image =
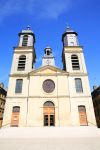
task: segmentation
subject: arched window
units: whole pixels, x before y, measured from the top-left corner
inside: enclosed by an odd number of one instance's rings
[[[14,106],[12,112],[20,112],[20,107],[18,106]]]
[[[25,70],[26,58],[26,56],[25,55],[21,55],[19,58],[18,65],[18,71],[22,71]]]
[[[79,70],[80,69],[78,56],[77,55],[73,55],[71,56],[72,66],[73,70]]]
[[[16,82],[15,93],[22,93],[22,89],[23,79],[17,79]]]
[[[80,105],[79,107],[78,105],[78,109],[79,115],[80,125],[82,125],[87,126],[88,124],[87,120],[86,107],[84,105]]]
[[[14,127],[18,127],[19,123],[19,120],[20,108],[19,106],[14,106],[12,110],[11,126]]]
[[[55,126],[55,106],[53,102],[49,101],[48,101],[44,103],[43,108],[44,122],[44,126]]]
[[[44,107],[54,107],[54,103],[50,101],[48,101],[44,103]]]
[[[83,92],[82,82],[80,78],[75,78],[75,84],[76,92],[80,93]]]
[[[28,40],[28,35],[24,35],[23,37],[22,46],[27,46]]]

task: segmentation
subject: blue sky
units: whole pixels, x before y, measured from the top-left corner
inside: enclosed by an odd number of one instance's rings
[[[35,66],[37,68],[42,65],[41,64],[41,59],[44,53],[44,49],[46,46],[50,46],[53,50],[53,54],[55,55],[56,59],[56,64],[58,67],[62,67],[61,57],[62,47],[62,40],[61,42],[62,35],[66,29],[67,23],[79,34],[79,42],[81,46],[84,46],[84,51],[87,69],[88,71],[91,90],[93,85],[100,85],[100,36],[100,10],[99,5],[100,7],[100,1],[98,0],[57,0],[23,0],[25,1],[17,0],[0,0],[0,82],[4,82],[4,83],[7,88],[8,84],[8,77],[10,73],[11,63],[12,63],[13,51],[13,47],[18,45],[18,34],[21,30],[26,28],[28,24],[29,25],[30,25],[32,30],[34,31],[36,39],[35,50],[36,48],[37,60]]]

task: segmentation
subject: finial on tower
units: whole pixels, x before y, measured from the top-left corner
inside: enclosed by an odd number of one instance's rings
[[[67,21],[67,29],[70,29],[69,23]]]
[[[30,30],[30,26],[28,24],[27,29],[28,30]]]

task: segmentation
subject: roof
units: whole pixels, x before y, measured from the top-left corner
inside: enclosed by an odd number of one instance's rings
[[[65,32],[64,32],[62,36],[62,41],[63,39],[66,35],[67,34],[75,34],[77,36],[79,34],[68,26],[67,27],[67,28]]]
[[[7,92],[4,88],[0,87],[0,94],[2,94],[6,96]]]
[[[100,95],[100,86],[99,86],[95,89],[93,89],[95,90],[91,93],[93,98],[98,97],[96,96]]]
[[[27,28],[28,29],[23,30],[18,34],[19,36],[22,35],[33,35],[33,36],[35,40],[35,34],[34,33],[28,25]]]

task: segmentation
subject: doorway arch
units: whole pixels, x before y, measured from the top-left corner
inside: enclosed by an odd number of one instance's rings
[[[43,106],[43,114],[44,122],[44,126],[55,126],[55,107],[54,103],[50,101],[46,101]]]

